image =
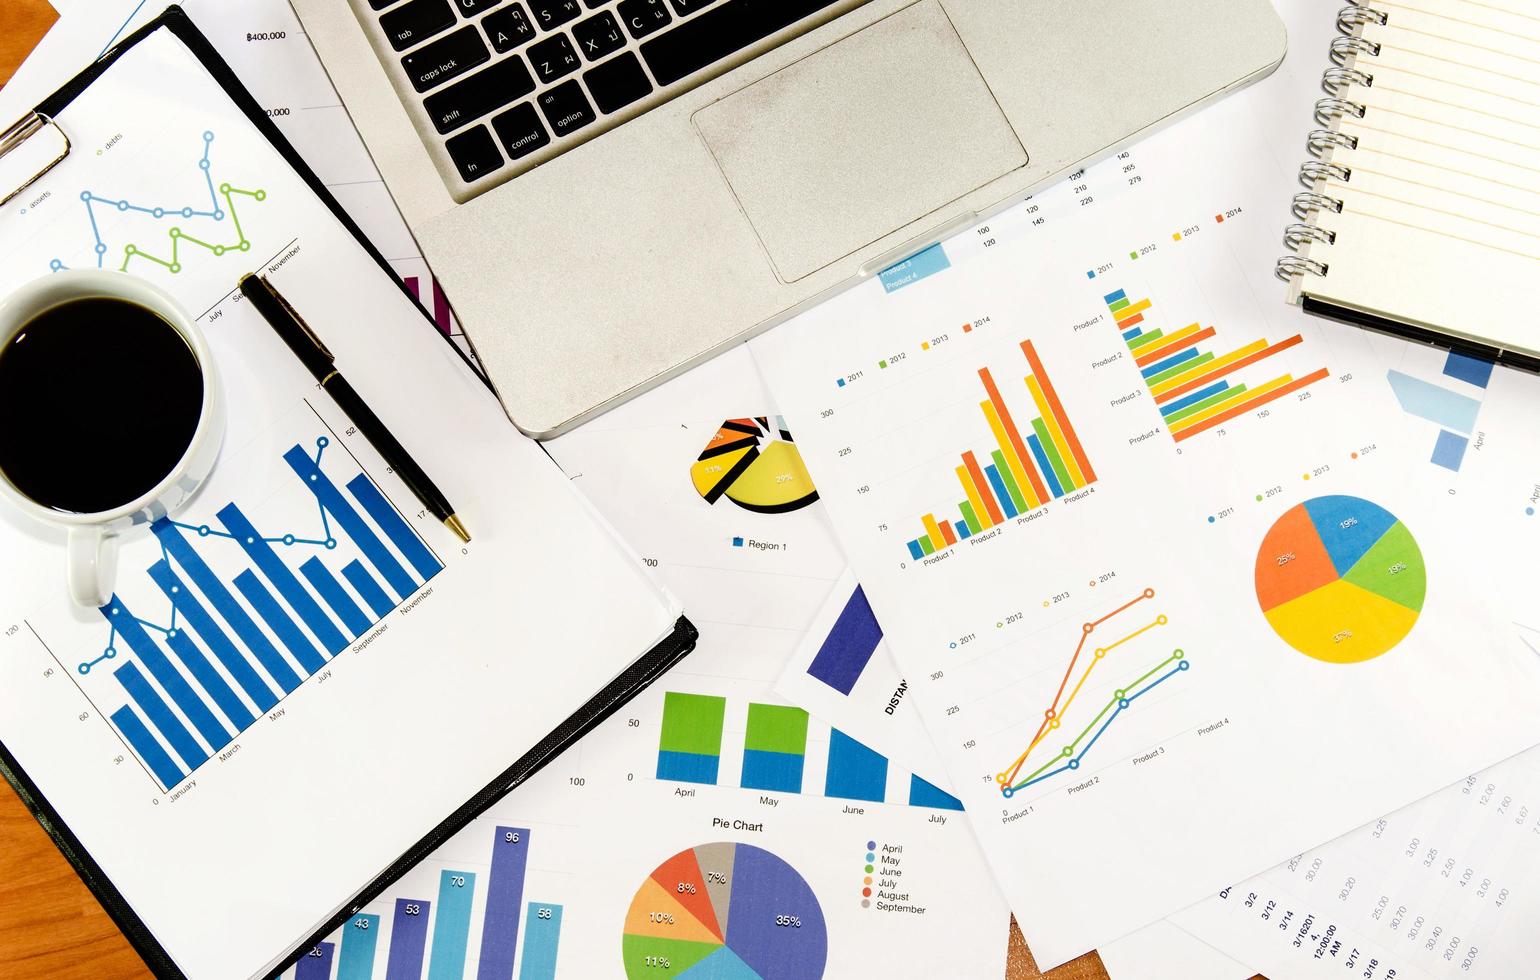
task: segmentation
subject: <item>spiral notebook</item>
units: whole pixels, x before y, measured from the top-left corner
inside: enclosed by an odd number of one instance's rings
[[[1293,198],[1296,222],[1286,229],[1285,242],[1295,253],[1278,260],[1277,274],[1288,282],[1290,299],[1314,313],[1540,371],[1540,319],[1534,315],[1534,284],[1540,281],[1540,8],[1516,0],[1356,0],[1339,11],[1323,87],[1300,176],[1306,190]]]

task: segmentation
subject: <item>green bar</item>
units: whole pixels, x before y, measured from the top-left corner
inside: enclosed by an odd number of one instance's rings
[[[1207,352],[1157,374],[1145,379],[1146,386],[1153,387],[1213,360],[1215,355],[1211,352]]]
[[[1044,422],[1041,418],[1034,418],[1032,426],[1040,441],[1058,481],[1066,494],[1078,488],[1071,480],[1068,472]]]
[[[975,535],[981,532],[982,526],[974,510],[969,502],[965,501],[960,503],[959,509],[964,518],[971,535]]]
[[[744,748],[750,750],[805,755],[808,723],[808,713],[799,708],[750,702]]]
[[[1180,410],[1165,417],[1165,421],[1168,425],[1240,395],[1246,391],[1246,386],[1242,384],[1218,393],[1205,399],[1187,406]]]
[[[991,453],[991,457],[996,466],[1016,508],[1019,514],[1027,513],[1028,509],[1027,503],[1014,478],[1001,450],[996,450]]]
[[[1163,335],[1163,330],[1157,329],[1148,333],[1145,333],[1133,338],[1127,342],[1130,350],[1136,350],[1160,339]]]
[[[928,556],[932,555],[935,549],[929,538],[929,533],[921,535],[918,539],[923,555]]]
[[[720,756],[726,702],[726,698],[673,692],[665,693],[660,750],[714,756]]]
[[[1109,309],[1112,313],[1116,313],[1126,307],[1131,305],[1131,301],[1125,297],[1109,305]]]

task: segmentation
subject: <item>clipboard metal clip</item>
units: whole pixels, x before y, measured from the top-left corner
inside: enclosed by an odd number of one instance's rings
[[[71,151],[71,144],[68,136],[63,129],[53,118],[35,110],[0,132],[0,160],[21,147],[40,132],[50,128],[58,132],[63,148],[60,153],[0,199],[2,207],[44,176],[68,157]]]

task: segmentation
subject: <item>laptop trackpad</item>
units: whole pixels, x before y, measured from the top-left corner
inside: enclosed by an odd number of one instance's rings
[[[784,281],[794,282],[1025,164],[1028,158],[937,0],[922,0],[695,113],[694,121]]]

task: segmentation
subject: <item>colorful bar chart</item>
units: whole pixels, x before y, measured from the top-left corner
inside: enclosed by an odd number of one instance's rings
[[[957,516],[947,521],[929,513],[920,518],[924,533],[906,544],[910,558],[918,561],[1007,522],[1050,501],[1075,492],[1096,481],[1096,475],[1031,340],[1019,344],[1031,372],[1022,378],[1035,415],[1027,425],[1025,439],[987,366],[977,371],[987,398],[979,406],[993,436],[996,448],[988,449],[983,463],[973,451],[964,451],[954,472],[966,498],[957,504]]]
[[[808,668],[807,673],[845,696],[850,694],[882,640],[882,632],[862,588],[858,584]]]
[[[1215,339],[1216,329],[1192,323],[1166,334],[1162,328],[1146,329],[1152,305],[1150,299],[1133,300],[1121,289],[1102,297],[1174,441],[1181,442],[1328,377],[1325,366],[1299,378],[1286,373],[1253,387],[1227,379],[1235,372],[1268,359],[1303,342],[1299,334],[1270,345],[1264,338],[1222,355],[1204,349],[1205,342]]]
[[[809,713],[801,709],[777,705],[751,703],[749,709],[741,779],[741,787],[798,794],[802,787]]]
[[[233,501],[215,511],[215,521],[201,525],[162,518],[150,526],[162,556],[99,610],[109,629],[102,655],[78,665],[81,677],[107,667],[127,701],[108,717],[163,788],[171,790],[334,657],[367,632],[441,570],[443,565],[369,478],[361,472],[339,487],[322,465],[330,438],[320,437],[311,453],[298,443],[281,455],[320,519],[321,530],[309,535],[258,528],[258,521]],[[333,567],[339,549],[359,556]],[[234,573],[231,562],[250,565]]]
[[[666,692],[657,769],[657,778],[671,781],[715,784],[718,777],[726,702],[725,698],[674,692]]]
[[[1450,351],[1442,370],[1442,375],[1456,382],[1461,390],[1424,380],[1394,369],[1387,372],[1387,380],[1400,406],[1405,413],[1425,420],[1438,427],[1430,462],[1453,472],[1459,472],[1482,405],[1480,398],[1490,381],[1493,362]]]

